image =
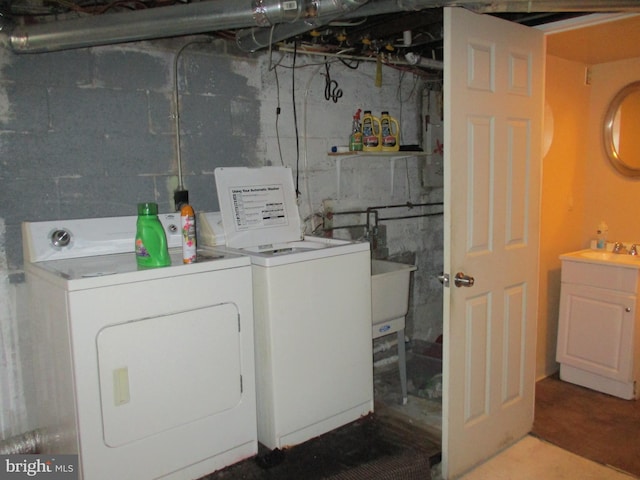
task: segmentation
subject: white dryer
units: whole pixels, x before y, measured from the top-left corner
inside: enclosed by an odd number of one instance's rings
[[[23,223],[26,275],[29,299],[34,373],[38,391],[30,402],[35,423],[46,433],[42,453],[79,454],[80,478],[95,480],[195,479],[257,453],[251,273],[249,258],[231,254],[201,257],[196,264],[182,265],[181,249],[171,249],[171,267],[139,270],[133,253],[136,217]],[[180,245],[179,215],[161,215],[172,248]]]
[[[253,275],[258,433],[259,442],[271,449],[295,445],[355,420],[373,411],[373,373],[371,349],[371,297],[370,250],[369,243],[303,236],[294,191],[291,170],[283,167],[259,168],[218,168],[215,172],[222,222],[227,250],[251,256]],[[201,227],[209,232],[220,231],[220,216],[212,214],[202,218]]]

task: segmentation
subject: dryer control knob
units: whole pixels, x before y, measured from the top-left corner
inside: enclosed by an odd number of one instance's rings
[[[58,230],[54,230],[51,235],[51,243],[55,248],[60,248],[68,246],[71,240],[71,233],[67,230],[62,229]]]

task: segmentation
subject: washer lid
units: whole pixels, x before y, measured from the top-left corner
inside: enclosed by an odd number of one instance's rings
[[[287,167],[262,167],[258,168],[238,167],[216,168],[214,173],[227,246],[234,248],[255,247],[269,249],[275,244],[300,240],[303,238],[291,169]]]

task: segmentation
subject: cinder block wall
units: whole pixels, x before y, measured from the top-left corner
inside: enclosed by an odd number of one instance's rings
[[[173,210],[173,191],[177,186],[177,161],[174,108],[174,59],[180,45],[177,41],[75,50],[45,54],[15,55],[3,50],[0,80],[0,153],[1,162],[0,185],[4,200],[0,206],[0,217],[4,219],[8,240],[5,245],[9,268],[15,269],[21,266],[20,222],[68,218],[135,215],[138,201],[156,201],[163,212]],[[256,162],[256,144],[260,131],[258,90],[249,86],[247,77],[233,72],[234,58],[225,54],[226,43],[195,44],[186,48],[179,58],[178,65],[182,165],[184,180],[196,209],[212,209],[217,206],[212,173],[216,165],[247,164]],[[254,121],[246,122],[245,117],[253,117]]]
[[[17,55],[0,49],[0,301],[0,389],[3,399],[0,415],[0,439],[34,428],[24,414],[25,400],[34,388],[30,383],[20,344],[28,341],[19,329],[26,302],[22,271],[21,222],[71,218],[135,215],[137,202],[156,201],[162,212],[173,211],[173,193],[178,185],[176,119],[174,115],[175,67],[178,73],[181,172],[195,211],[218,210],[213,171],[219,166],[289,165],[299,176],[301,214],[307,217],[328,199],[337,210],[408,202],[441,201],[442,192],[431,179],[425,182],[425,159],[411,158],[396,161],[363,159],[343,162],[339,178],[335,159],[326,155],[332,145],[347,145],[352,116],[356,109],[387,110],[401,121],[403,143],[423,143],[423,82],[408,74],[385,68],[382,88],[374,88],[375,63],[362,63],[354,70],[338,62],[331,64],[330,75],[342,92],[337,102],[325,99],[326,73],[322,58],[297,58],[296,70],[284,66],[292,66],[292,56],[274,55],[270,65],[268,53],[249,57],[232,51],[233,46],[219,39],[186,47],[175,64],[176,53],[187,42],[203,38],[193,37],[43,54]],[[434,340],[441,332],[441,288],[434,279],[442,264],[442,217],[429,217],[387,222],[386,244],[389,255],[414,257],[419,268],[414,278],[410,330],[413,337]],[[360,233],[340,230],[335,235],[350,238]]]

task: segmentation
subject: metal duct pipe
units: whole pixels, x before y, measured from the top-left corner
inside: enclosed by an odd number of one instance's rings
[[[154,8],[111,14],[106,14],[70,20],[15,27],[5,42],[17,53],[35,53],[151,39],[255,26],[268,26],[283,22],[294,22],[314,14],[315,2],[308,0],[293,2],[277,0],[207,0],[188,4]],[[0,32],[7,30],[6,22],[0,28]]]
[[[293,2],[284,0],[205,0],[187,4],[163,7],[24,26],[14,26],[0,15],[0,41],[17,53],[35,53],[201,33],[229,29],[276,26],[273,30],[269,28],[260,28],[241,33],[238,42],[244,50],[253,51],[268,45],[268,40],[278,41],[299,34],[337,19],[345,19],[411,10],[445,7],[463,7],[479,13],[588,11],[599,12],[640,12],[640,3],[636,0],[378,0],[368,2],[364,0],[301,0]],[[289,26],[277,25],[290,22]]]
[[[272,44],[303,33],[327,24],[339,18],[343,18],[346,13],[359,9],[362,5],[366,4],[368,0],[317,0],[317,16],[300,21],[296,23],[285,25],[282,24],[276,25],[272,28],[252,28],[238,31],[236,35],[236,41],[239,48],[244,51],[250,52],[254,52],[260,49],[265,48]]]
[[[44,444],[44,432],[40,430],[35,430],[1,441],[0,442],[0,455],[31,454],[39,453],[40,446]]]
[[[75,426],[64,425],[60,425],[56,427],[46,427],[37,429],[17,435],[13,437],[0,441],[0,455],[29,454],[35,454],[42,453],[42,449],[51,449],[55,451],[69,450],[70,446],[76,445],[76,431]]]
[[[239,31],[236,35],[236,42],[242,51],[253,52],[265,48],[271,44],[306,32],[322,25],[326,25],[335,20],[356,18],[407,11],[417,11],[429,8],[452,7],[463,7],[478,13],[523,12],[569,12],[594,11],[592,12],[640,11],[640,2],[636,0],[520,0],[481,1],[465,0],[372,0],[365,4],[332,17],[322,18],[322,22],[317,21],[313,24],[309,24],[305,21],[287,25],[276,25],[273,29],[257,28],[252,28]]]

